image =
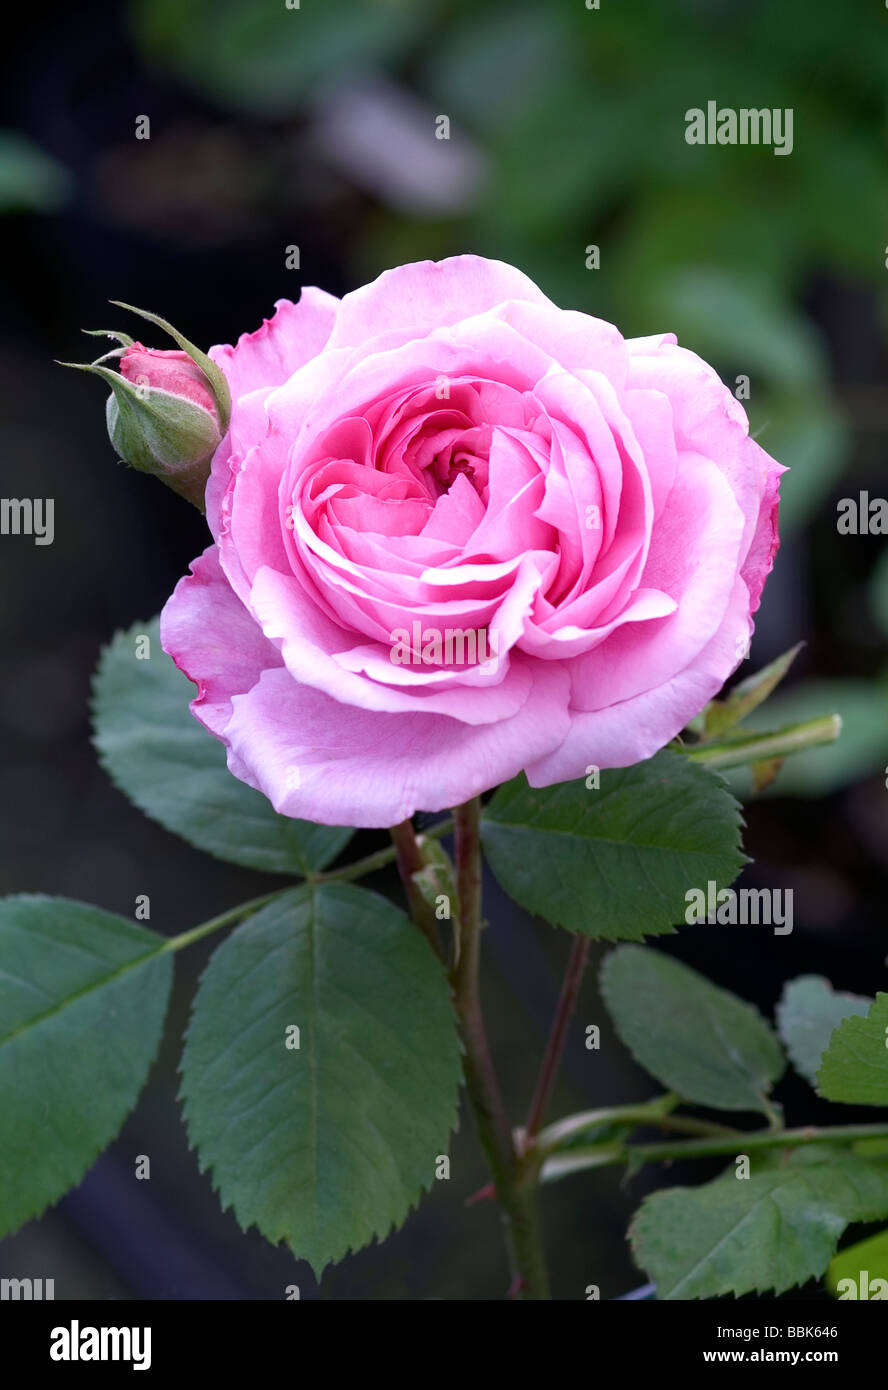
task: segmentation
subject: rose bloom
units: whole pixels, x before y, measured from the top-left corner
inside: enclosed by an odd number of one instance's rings
[[[719,689],[746,653],[762,588],[776,551],[779,465],[749,437],[746,413],[709,366],[668,334],[628,340],[604,320],[556,307],[523,273],[502,263],[468,255],[396,268],[340,300],[310,287],[296,304],[280,299],[273,317],[235,345],[210,350],[232,388],[231,426],[214,457],[205,502],[214,540],[177,587],[162,613],[162,645],[199,689],[192,712],[225,745],[231,773],[264,793],[280,813],[322,823],[380,827],[457,804],[523,771],[536,788],[646,759],[676,735]]]

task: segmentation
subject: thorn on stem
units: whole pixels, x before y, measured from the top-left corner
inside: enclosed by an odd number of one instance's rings
[[[496,1195],[496,1189],[494,1183],[489,1183],[467,1198],[465,1200],[465,1206],[470,1206],[482,1201],[495,1199]]]

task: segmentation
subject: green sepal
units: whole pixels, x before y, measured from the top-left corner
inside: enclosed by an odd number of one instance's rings
[[[201,368],[213,389],[218,408],[220,433],[224,435],[228,427],[231,413],[231,398],[228,384],[223,372],[210,357],[175,329],[169,322],[154,314],[123,302],[110,300],[110,302],[133,313],[159,327],[171,337],[192,359]]]

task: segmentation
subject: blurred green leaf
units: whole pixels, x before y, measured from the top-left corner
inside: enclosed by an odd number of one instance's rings
[[[63,204],[71,192],[71,179],[64,167],[22,134],[8,130],[0,130],[0,213],[25,211],[43,213],[55,213]]]
[[[875,1290],[872,1283],[877,1279],[888,1281],[888,1228],[870,1237],[845,1248],[830,1261],[825,1279],[826,1287],[836,1296],[848,1297],[848,1290],[839,1288],[840,1281],[851,1280],[858,1298],[871,1298],[875,1292],[880,1292],[883,1298],[888,1290],[888,1283],[885,1290]]]
[[[419,74],[425,86],[438,95],[440,109],[454,112],[479,132],[510,131],[532,106],[538,117],[541,103],[548,103],[564,69],[567,32],[557,5],[542,6],[512,0],[507,15],[501,7],[473,4],[460,19],[452,19],[440,28],[437,42],[430,46]]]
[[[607,956],[600,975],[601,992],[619,1037],[642,1067],[685,1100],[719,1109],[770,1112],[765,1097],[785,1070],[785,1060],[773,1031],[753,1006],[711,983],[697,972],[653,949],[623,945]]]
[[[842,735],[837,741],[799,753],[785,763],[773,791],[778,795],[822,796],[863,778],[882,774],[888,760],[888,685],[883,681],[828,679],[811,679],[798,683],[790,690],[776,692],[764,707],[752,715],[746,723],[746,729],[763,729],[788,723],[803,722],[822,716],[826,712],[836,712],[842,720]]]
[[[760,386],[798,392],[824,380],[825,356],[815,329],[786,303],[777,301],[769,282],[748,271],[730,271],[718,266],[677,266],[648,288],[647,308],[651,321],[676,333],[680,343],[732,371],[746,373],[751,379],[751,401]]]
[[[405,0],[363,0],[357,7],[349,0],[304,0],[296,9],[279,0],[272,4],[247,4],[240,0],[194,0],[184,5],[177,0],[132,0],[130,9],[133,31],[138,46],[147,56],[223,104],[261,115],[280,117],[297,112],[321,83],[340,79],[350,71],[398,61],[426,26],[430,17],[428,8]]]
[[[764,449],[790,470],[780,478],[780,532],[785,535],[807,523],[829,496],[845,468],[850,453],[851,437],[844,418],[830,397],[829,387],[822,383],[801,394],[767,395],[754,403],[754,409],[749,411],[751,432]]]
[[[848,1016],[866,1014],[872,1001],[863,997],[837,991],[825,977],[806,974],[786,984],[777,1011],[778,1031],[796,1070],[813,1086],[817,1086],[817,1071],[834,1030]]]

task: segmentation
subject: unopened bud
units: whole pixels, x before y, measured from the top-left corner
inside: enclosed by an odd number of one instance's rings
[[[68,364],[101,376],[112,389],[105,408],[109,436],[120,458],[138,470],[153,473],[202,511],[212,457],[227,429],[231,399],[224,376],[218,366],[166,322],[144,311],[132,310],[163,328],[180,345],[178,350],[148,349],[125,335],[113,334],[122,346],[91,364]],[[104,365],[108,358],[119,357],[119,372]]]

